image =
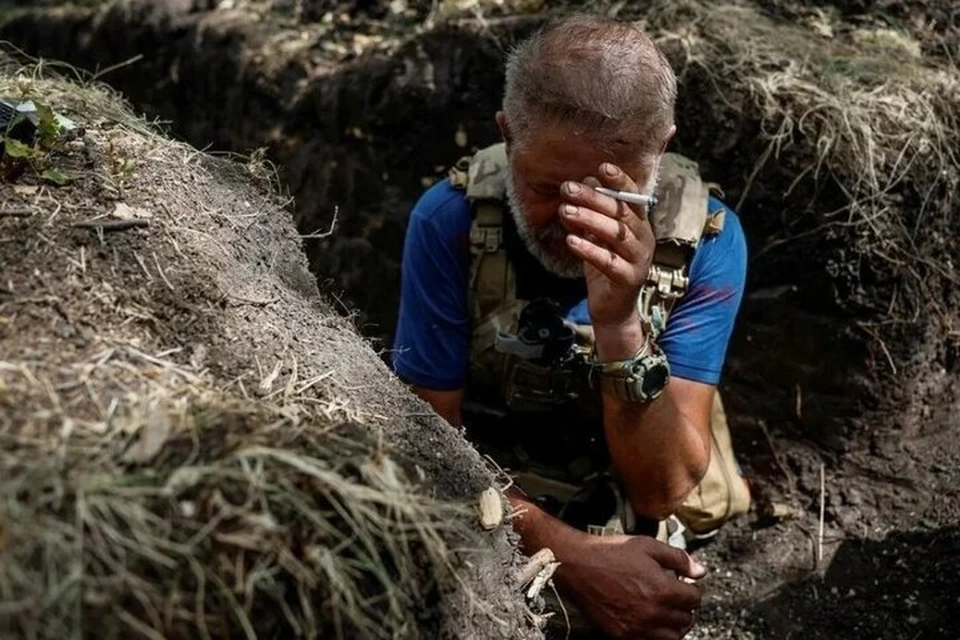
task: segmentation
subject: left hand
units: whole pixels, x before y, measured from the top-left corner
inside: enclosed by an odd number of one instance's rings
[[[610,163],[604,163],[599,168],[599,180],[590,177],[581,182],[568,181],[561,186],[561,194],[566,201],[560,205],[559,215],[571,231],[567,238],[567,244],[571,251],[583,260],[588,293],[588,306],[594,327],[622,327],[638,321],[637,300],[650,268],[655,246],[654,234],[646,215],[646,207],[622,202],[594,190],[593,186],[604,186],[612,189],[638,192],[637,183],[620,168]]]

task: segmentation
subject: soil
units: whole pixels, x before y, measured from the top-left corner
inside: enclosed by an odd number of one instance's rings
[[[691,72],[681,84],[678,150],[698,159],[706,176],[723,184],[729,204],[738,204],[751,248],[750,280],[722,385],[739,456],[754,489],[758,508],[697,553],[709,564],[706,604],[693,638],[783,638],[800,637],[954,638],[959,634],[960,558],[960,440],[955,415],[960,403],[958,341],[932,325],[879,324],[881,341],[861,328],[877,321],[891,302],[897,279],[853,249],[847,237],[811,233],[844,199],[837,182],[793,181],[799,171],[816,161],[799,151],[752,173],[764,149],[756,119],[733,88],[713,86],[711,77]],[[377,348],[389,346],[397,303],[399,262],[406,216],[419,191],[469,148],[497,140],[492,114],[500,102],[503,51],[545,19],[540,13],[460,18],[423,27],[427,14],[419,7],[394,15],[378,2],[311,3],[307,13],[283,11],[283,3],[239,2],[230,10],[184,1],[115,5],[95,14],[86,9],[37,12],[7,21],[0,33],[26,51],[100,70],[149,50],[147,57],[103,76],[148,114],[169,121],[175,133],[200,146],[244,152],[266,146],[295,202],[295,219],[302,234],[335,227],[332,235],[305,241],[312,272]],[[858,23],[906,25],[933,59],[958,59],[957,12],[944,3],[891,1],[840,3],[770,0],[759,3],[772,17],[793,23],[825,10],[840,26]],[[398,446],[429,461],[437,458],[444,433],[430,421],[430,439],[400,439]],[[950,211],[929,223],[928,236],[954,237]],[[957,286],[948,285],[929,294],[943,300],[955,320]],[[776,522],[761,515],[772,504],[789,506],[795,517]],[[899,213],[908,217],[922,198],[902,188]],[[277,317],[268,318],[294,337],[304,316]],[[824,501],[822,558],[818,560],[821,494]],[[269,259],[262,246],[253,242],[243,250]],[[445,493],[463,491],[449,474]],[[789,232],[798,238],[766,251]],[[251,305],[252,322],[264,310]]]
[[[273,371],[275,380],[265,391],[304,389],[332,420],[362,425],[382,447],[382,452],[419,474],[430,493],[444,501],[472,505],[481,491],[502,482],[463,437],[429,411],[390,372],[365,339],[319,293],[291,219],[262,165],[229,162],[139,131],[144,127],[116,106],[90,108],[61,87],[56,96],[46,94],[41,84],[31,94],[84,127],[87,134],[68,151],[51,152],[46,160],[74,179],[64,187],[42,182],[29,166],[6,172],[0,187],[0,345],[5,373],[30,366],[51,376],[51,387],[76,393],[52,414],[94,421],[113,397],[120,413],[137,386],[87,384],[90,396],[56,377],[86,367],[125,345],[197,376],[214,380],[226,401],[230,393],[250,400]],[[520,559],[511,529],[502,526],[481,536],[459,534],[480,529],[473,515],[442,524],[452,543],[475,546],[464,558],[469,584],[442,585],[431,609],[415,612],[427,637],[519,636],[537,638],[513,575]],[[8,377],[0,382],[4,395],[3,456],[14,456],[23,416],[42,413],[40,404],[7,405]],[[77,223],[126,221],[132,217],[139,225],[115,231],[77,227]],[[2,522],[0,554],[18,540]],[[6,609],[0,607],[0,637],[11,628]],[[327,424],[308,425],[320,437]]]

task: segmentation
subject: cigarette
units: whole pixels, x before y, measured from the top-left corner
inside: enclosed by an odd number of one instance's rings
[[[655,205],[658,199],[654,196],[624,191],[619,191],[602,187],[595,187],[594,190],[598,192],[618,200],[633,204],[649,206]]]

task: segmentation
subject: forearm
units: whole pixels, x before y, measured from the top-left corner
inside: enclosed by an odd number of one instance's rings
[[[514,488],[506,492],[512,507],[517,514],[513,521],[513,527],[521,539],[521,549],[525,555],[531,556],[541,549],[549,548],[561,565],[555,576],[558,586],[564,590],[575,589],[577,581],[573,575],[582,551],[582,540],[587,534],[572,527],[549,515],[518,490]]]
[[[631,403],[603,393],[603,410],[605,433],[613,465],[625,487],[632,505],[639,514],[653,518],[662,518],[672,513],[699,481],[709,461],[709,445],[692,419],[681,412],[675,399],[676,387],[670,383],[658,398],[648,403]],[[608,328],[595,327],[597,355],[602,362],[631,358],[645,342],[642,329],[637,319],[625,326]]]

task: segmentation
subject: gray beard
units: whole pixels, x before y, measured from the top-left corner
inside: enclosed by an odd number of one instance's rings
[[[507,171],[506,193],[510,210],[518,232],[528,250],[546,270],[558,276],[572,279],[584,277],[583,261],[566,247],[567,231],[556,218],[537,231],[532,229],[522,211],[522,207],[516,192],[511,173]]]

